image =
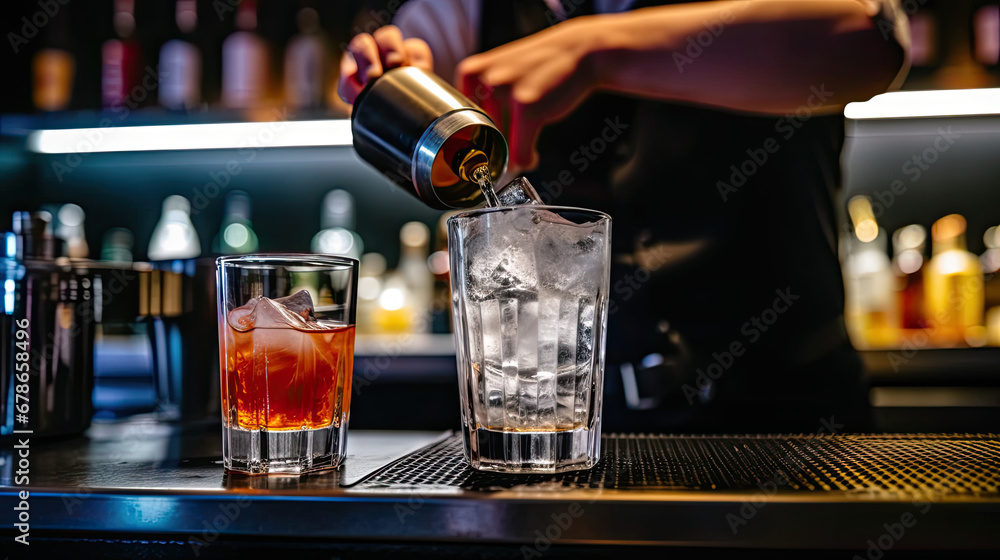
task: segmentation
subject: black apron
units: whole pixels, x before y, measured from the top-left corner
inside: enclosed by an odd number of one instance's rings
[[[844,137],[842,116],[811,116],[805,110],[792,117],[745,116],[718,110],[601,93],[592,96],[564,121],[545,127],[539,141],[540,167],[528,176],[547,203],[603,210],[612,216],[614,259],[611,280],[603,423],[605,431],[641,431],[813,432],[820,430],[864,431],[870,429],[867,390],[860,361],[849,343],[843,323],[843,286],[836,248],[836,227],[833,195],[840,182],[839,159]],[[544,29],[552,18],[542,0],[483,0],[482,51]],[[570,17],[593,13],[591,2],[574,2]],[[663,71],[675,71],[674,60],[665,60]]]

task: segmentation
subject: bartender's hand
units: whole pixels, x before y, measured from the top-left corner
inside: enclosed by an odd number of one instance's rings
[[[341,61],[340,74],[338,82],[338,93],[345,102],[352,104],[369,80],[379,77],[385,71],[402,66],[413,65],[429,71],[433,71],[433,60],[430,48],[424,40],[416,38],[404,39],[397,27],[389,25],[380,28],[372,34],[363,33],[354,37]]]
[[[601,16],[574,18],[543,31],[463,60],[456,70],[455,83],[468,97],[486,110],[504,133],[510,145],[508,170],[516,172],[535,168],[538,163],[536,144],[540,131],[545,124],[560,120],[572,112],[601,83],[600,66],[598,62]]]
[[[651,7],[620,13],[573,18],[541,32],[464,60],[457,69],[456,84],[495,118],[511,144],[510,167],[517,170],[536,166],[535,144],[542,125],[563,118],[596,88],[649,99],[702,105],[737,112],[778,116],[808,108],[814,114],[838,113],[847,102],[865,100],[897,85],[905,74],[908,43],[906,17],[897,0],[717,0]],[[706,34],[711,41],[703,47]]]

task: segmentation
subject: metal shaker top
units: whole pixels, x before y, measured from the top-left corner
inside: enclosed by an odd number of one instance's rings
[[[467,155],[469,149],[479,150],[488,157],[491,178],[496,182],[506,169],[508,150],[506,142],[494,123],[484,111],[438,76],[415,67],[400,67],[389,71],[368,83],[355,102],[351,119],[354,145],[359,156],[403,188],[429,205],[437,209],[468,208],[481,202],[482,194],[478,184],[457,175],[453,170],[453,164]]]

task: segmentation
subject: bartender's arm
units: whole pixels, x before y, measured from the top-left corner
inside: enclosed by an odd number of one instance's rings
[[[865,99],[892,88],[903,75],[908,44],[905,19],[896,0],[731,0],[661,6],[622,13],[573,18],[544,31],[463,60],[456,69],[456,83],[470,95],[486,86],[489,104],[503,107],[503,124],[512,147],[510,166],[530,169],[536,162],[534,145],[542,126],[565,116],[593,91],[601,90],[760,114],[785,114],[811,102],[813,112],[838,112],[847,102]],[[353,80],[359,84],[381,72],[380,60],[391,66],[413,62],[430,68],[430,50],[411,39],[404,42],[397,32],[385,31],[351,46],[357,65]]]

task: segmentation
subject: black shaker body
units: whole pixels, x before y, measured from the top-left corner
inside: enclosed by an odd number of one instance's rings
[[[95,331],[95,283],[93,273],[73,266],[67,259],[52,259],[55,253],[52,238],[43,234],[46,214],[15,213],[16,255],[5,255],[0,273],[0,290],[3,294],[0,312],[0,370],[0,436],[15,436],[14,431],[30,430],[32,437],[56,437],[77,434],[89,427],[94,412],[92,396],[94,387],[93,354]]]

